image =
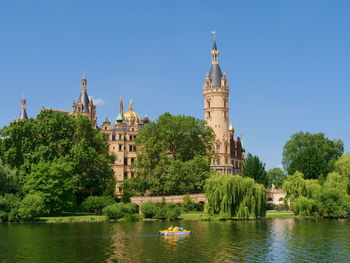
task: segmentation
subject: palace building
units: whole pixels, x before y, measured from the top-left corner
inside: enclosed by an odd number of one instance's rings
[[[218,61],[219,53],[216,42],[215,35],[214,40],[213,47],[211,51],[212,63],[210,71],[205,78],[203,91],[205,120],[209,126],[213,128],[216,136],[215,145],[215,158],[213,159],[212,166],[218,173],[227,174],[236,174],[241,171],[245,153],[240,137],[234,138],[234,129],[231,122],[229,126],[229,91],[228,80],[226,74],[222,74]],[[96,107],[92,99],[87,95],[87,81],[86,76],[84,73],[81,82],[81,88],[80,95],[77,101],[73,101],[72,111],[67,111],[45,108],[43,105],[42,110],[51,110],[63,112],[70,115],[84,115],[90,120],[93,126],[98,129],[107,136],[110,152],[116,156],[116,160],[113,166],[116,182],[116,195],[122,195],[122,184],[125,179],[136,177],[131,165],[136,161],[136,151],[135,138],[144,125],[148,123],[150,118],[146,117],[142,118],[134,111],[132,101],[129,102],[128,110],[124,112],[123,100],[120,98],[118,115],[113,123],[106,118],[101,126],[97,126]],[[26,111],[26,100],[23,98],[21,102],[21,110],[18,119],[28,119]]]
[[[117,184],[116,187],[116,195],[122,195],[122,184],[123,180],[134,177],[135,174],[131,167],[136,159],[136,151],[135,138],[144,125],[148,123],[150,119],[146,116],[142,120],[139,116],[133,109],[132,100],[130,100],[128,111],[124,112],[122,98],[120,98],[119,109],[119,113],[113,125],[107,118],[99,129],[108,136],[108,140],[110,152],[116,155],[116,160],[113,166],[113,168]]]
[[[234,138],[234,129],[231,122],[229,126],[229,106],[228,102],[229,96],[229,91],[228,80],[226,74],[222,74],[219,64],[219,51],[217,47],[216,40],[214,34],[214,41],[211,53],[212,63],[210,72],[206,74],[203,90],[205,119],[208,125],[214,130],[216,137],[214,148],[215,148],[215,158],[212,163],[212,167],[219,173],[226,174],[236,174],[241,171],[245,153],[240,137]]]

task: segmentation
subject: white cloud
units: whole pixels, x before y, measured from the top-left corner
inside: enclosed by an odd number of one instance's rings
[[[89,99],[91,100],[92,98],[94,105],[102,105],[106,102],[102,99],[100,98],[95,98],[92,96],[90,96]]]

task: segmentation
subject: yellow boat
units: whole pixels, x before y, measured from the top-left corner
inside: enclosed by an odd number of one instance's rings
[[[184,229],[186,228],[180,227],[175,227],[173,228],[167,228],[169,229],[159,231],[158,234],[167,236],[176,235],[186,235],[191,233],[191,231]]]

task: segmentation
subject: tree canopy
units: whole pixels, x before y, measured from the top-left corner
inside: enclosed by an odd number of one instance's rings
[[[243,170],[241,174],[244,177],[248,177],[252,178],[258,183],[267,186],[268,182],[267,175],[265,169],[265,163],[261,162],[258,156],[253,156],[252,154],[248,153],[244,161],[243,166]]]
[[[333,168],[334,162],[343,154],[344,148],[343,142],[340,140],[330,140],[322,133],[313,134],[309,133],[300,132],[292,135],[290,139],[285,144],[283,150],[283,158],[282,162],[289,174],[293,174],[297,171],[302,172],[306,179],[316,179],[320,177],[325,177]]]
[[[272,183],[276,188],[281,188],[284,180],[287,178],[287,175],[282,169],[278,168],[273,168],[267,171],[267,181],[268,187],[272,187]]]
[[[207,181],[205,188],[205,192],[208,203],[208,213],[211,215],[220,219],[253,219],[265,216],[266,210],[266,191],[263,185],[255,183],[253,179],[249,178],[244,178],[238,175],[234,176],[230,175],[217,174],[211,176]]]
[[[173,194],[177,194],[203,190],[205,179],[210,175],[210,161],[212,157],[214,140],[215,136],[213,130],[207,126],[205,122],[189,116],[174,116],[169,113],[165,113],[159,117],[156,121],[148,123],[140,132],[136,138],[137,152],[137,159],[134,166],[137,176],[136,178],[127,180],[124,185],[124,192],[134,190],[139,193],[149,190],[152,195]]]
[[[35,119],[23,120],[13,122],[2,130],[0,144],[0,159],[9,166],[18,170],[18,180],[24,195],[28,193],[38,193],[45,198],[44,202],[47,206],[47,211],[54,212],[64,209],[68,205],[74,204],[75,200],[81,201],[90,195],[99,195],[107,191],[113,194],[115,186],[113,171],[111,165],[116,157],[110,155],[106,137],[97,130],[93,128],[90,121],[85,116],[73,116],[61,112],[44,110]]]

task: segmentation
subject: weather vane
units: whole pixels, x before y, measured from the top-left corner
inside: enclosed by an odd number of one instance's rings
[[[214,31],[210,32],[213,34],[213,38],[215,41],[216,37],[216,31]]]

